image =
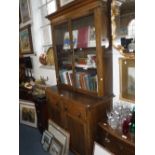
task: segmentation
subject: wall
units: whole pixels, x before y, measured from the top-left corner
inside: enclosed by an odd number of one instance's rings
[[[39,55],[43,52],[42,43],[43,42],[42,37],[41,30],[40,32],[41,20],[40,14],[39,12],[40,0],[30,0],[31,12],[32,19],[30,23],[31,23],[32,38],[33,42],[34,54],[28,55],[32,58],[33,68],[32,73],[35,79],[40,79],[40,76],[44,77],[46,80],[48,76],[48,81],[46,83],[49,85],[55,85],[56,83],[55,69],[53,68],[42,68],[42,66],[39,61]],[[20,25],[23,26],[25,25]],[[26,56],[28,56],[27,54]]]

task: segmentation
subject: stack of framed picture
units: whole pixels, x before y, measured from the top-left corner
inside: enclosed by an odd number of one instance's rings
[[[48,123],[48,131],[46,130],[44,131],[41,142],[43,146],[43,148],[44,150],[49,152],[52,155],[68,155],[69,153],[69,146],[70,138],[70,134],[55,123],[51,120],[49,120]]]

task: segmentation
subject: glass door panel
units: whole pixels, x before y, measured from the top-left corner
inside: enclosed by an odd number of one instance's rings
[[[55,27],[55,40],[57,55],[58,69],[59,75],[59,79],[61,83],[62,84],[71,85],[71,86],[73,85],[73,81],[72,62],[73,53],[70,46],[70,37],[68,27],[68,23],[64,23]]]
[[[75,86],[76,88],[88,91],[97,92],[98,85],[97,78],[96,59],[96,36],[94,22],[94,18],[93,14],[91,15],[80,18],[72,20],[72,35],[73,39],[74,57],[75,77]]]

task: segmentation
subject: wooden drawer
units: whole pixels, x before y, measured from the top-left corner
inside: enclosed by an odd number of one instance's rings
[[[76,117],[76,118],[81,120],[84,121],[86,120],[86,111],[85,107],[82,106],[76,102],[70,101],[72,100],[63,99],[62,101],[63,103],[65,113],[66,112],[74,117]]]
[[[131,150],[133,149],[129,147],[131,146],[128,146],[123,143],[114,137],[109,134],[108,134],[102,139],[105,147],[106,148],[114,153],[116,154],[114,155],[134,155],[134,150]]]
[[[105,130],[103,129],[105,128],[100,128],[99,133],[100,143],[106,148],[112,152],[116,155],[134,155],[135,153],[134,147],[130,145],[127,143],[126,143],[120,139],[119,139],[115,136],[114,136],[109,132]]]
[[[49,96],[47,96],[47,101],[49,105],[56,108],[60,108],[60,98],[56,95],[52,94]]]

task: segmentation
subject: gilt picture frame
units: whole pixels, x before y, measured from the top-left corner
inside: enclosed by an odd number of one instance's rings
[[[36,128],[37,128],[37,117],[35,105],[34,103],[29,101],[19,100],[20,112],[20,123],[23,124]]]
[[[21,22],[24,23],[25,23],[31,20],[30,4],[30,1],[28,0],[20,0],[19,2],[21,17]]]
[[[28,25],[20,29],[19,36],[19,42],[20,46],[19,44],[20,50],[20,54],[23,54],[21,55],[26,54],[33,54],[33,47],[32,40],[31,29],[31,25]]]
[[[135,59],[125,58],[121,58],[119,59],[120,73],[120,98],[121,100],[125,100],[130,102],[134,102],[135,100]]]

